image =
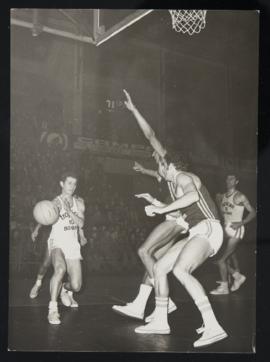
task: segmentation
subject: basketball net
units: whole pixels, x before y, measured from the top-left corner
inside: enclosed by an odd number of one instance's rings
[[[189,35],[193,35],[194,33],[198,33],[203,29],[205,28],[206,22],[206,10],[169,10],[170,13],[172,18],[172,25],[173,29],[177,32],[182,32],[183,34],[188,33]]]

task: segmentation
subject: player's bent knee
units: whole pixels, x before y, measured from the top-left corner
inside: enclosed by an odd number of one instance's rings
[[[191,267],[180,265],[178,265],[173,268],[172,272],[177,279],[178,279],[183,283],[188,275],[191,274]]]
[[[81,281],[75,280],[77,281],[72,281],[71,286],[73,291],[75,292],[79,292],[81,288],[82,284]]]
[[[59,265],[55,267],[55,275],[56,273],[59,277],[63,277],[65,275],[66,271],[66,270],[65,266]]]

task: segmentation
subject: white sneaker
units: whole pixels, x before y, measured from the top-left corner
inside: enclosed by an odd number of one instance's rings
[[[31,290],[29,296],[32,300],[33,299],[37,297],[39,293],[39,289],[41,288],[41,285],[34,284],[34,285]]]
[[[223,283],[219,283],[221,284],[215,289],[211,291],[210,290],[210,294],[215,295],[222,295],[229,294],[229,289],[227,284],[227,282],[225,286]]]
[[[228,337],[227,333],[224,331],[222,327],[218,325],[217,327],[204,329],[203,335],[196,341],[193,344],[194,347],[201,347],[209,345],[215,343]]]
[[[118,313],[122,315],[128,316],[133,318],[142,320],[144,317],[144,312],[139,311],[133,303],[129,303],[123,306],[115,305],[111,306],[113,310]]]
[[[173,303],[171,304],[169,304],[168,309],[168,314],[169,314],[175,311],[176,309],[177,311],[177,306]],[[154,317],[155,309],[152,313],[145,318],[145,322],[148,323],[152,321]]]
[[[60,318],[60,316],[57,309],[49,309],[48,318],[49,323],[52,324],[56,325],[61,323]]]
[[[246,281],[246,277],[244,275],[240,275],[240,277],[235,279],[234,280],[234,281],[231,287],[231,291],[235,291],[239,289],[242,284]]]
[[[135,330],[135,332],[141,334],[170,334],[170,326],[167,324],[162,325],[154,320],[149,323],[145,325],[138,327]]]
[[[78,308],[79,307],[78,302],[74,300],[73,296],[73,292],[72,291],[68,291],[68,295],[71,303],[70,306],[70,307],[74,308]]]
[[[67,290],[66,290],[63,285],[60,293],[60,297],[62,304],[68,307],[72,306],[71,305],[71,300]]]

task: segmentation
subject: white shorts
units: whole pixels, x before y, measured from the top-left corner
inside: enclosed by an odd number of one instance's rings
[[[183,227],[183,231],[180,232],[182,233],[186,233],[189,229],[189,225],[184,219],[182,215],[180,216],[175,216],[172,214],[167,214],[166,216],[166,220],[171,221],[175,221],[179,226]]]
[[[200,222],[189,230],[190,234],[189,233],[188,240],[189,240],[195,236],[201,236],[209,241],[213,251],[210,257],[212,257],[217,253],[221,246],[223,242],[223,230],[219,220],[211,219],[206,219]]]
[[[65,259],[70,259],[75,260],[73,259],[78,259],[82,260],[81,251],[80,252],[81,247],[78,241],[74,240],[70,240],[66,239],[67,240],[61,240],[61,241],[51,237],[48,240],[48,249],[50,254],[53,249],[59,248],[61,249],[65,257]]]
[[[225,234],[228,238],[232,238],[243,239],[245,232],[245,228],[246,227],[242,226],[236,230],[232,228],[230,221],[229,223],[225,224],[224,229],[225,230]]]

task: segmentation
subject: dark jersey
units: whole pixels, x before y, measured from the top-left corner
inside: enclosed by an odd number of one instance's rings
[[[218,214],[218,212],[214,202],[205,186],[202,183],[200,190],[198,190],[199,196],[199,200],[191,205],[181,209],[182,214],[186,216],[185,221],[189,223],[189,227],[193,227],[201,221],[207,219],[214,219],[218,220],[219,219]]]

